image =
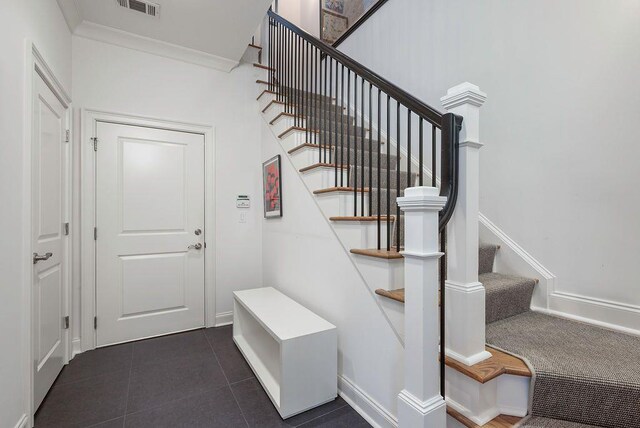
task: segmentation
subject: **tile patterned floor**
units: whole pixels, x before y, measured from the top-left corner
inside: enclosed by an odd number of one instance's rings
[[[78,355],[61,373],[37,413],[35,421],[36,428],[57,427],[71,428],[94,427],[99,428],[148,427],[160,428],[165,427],[205,427],[218,428],[250,427],[269,428],[292,427],[352,428],[369,427],[365,420],[360,416],[341,398],[283,421],[233,342],[231,326],[177,334],[99,349]]]

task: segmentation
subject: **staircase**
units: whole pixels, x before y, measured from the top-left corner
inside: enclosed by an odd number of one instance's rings
[[[396,202],[409,187],[440,184],[441,195],[448,196],[448,204],[440,218],[440,232],[444,229],[455,202],[455,139],[455,120],[451,114],[447,120],[430,110],[416,109],[417,101],[405,93],[401,98],[407,105],[381,91],[385,83],[367,74],[345,69],[343,57],[336,53],[323,59],[320,50],[290,34],[295,26],[271,14],[267,40],[274,44],[262,58],[270,65],[255,63],[255,67],[265,71],[266,78],[257,80],[260,111],[346,248],[351,254],[398,336],[404,338],[405,306],[404,269],[405,215]],[[486,342],[490,358],[469,366],[442,354],[440,359],[447,367],[448,390],[460,394],[459,385],[465,385],[478,394],[467,394],[469,400],[483,401],[483,394],[493,395],[490,400],[497,402],[484,415],[494,413],[478,424],[471,405],[457,403],[448,396],[447,426],[568,428],[591,427],[640,427],[640,338],[531,311],[529,306],[538,280],[494,272],[494,261],[501,248],[495,245],[481,243],[478,247],[478,280],[484,287]],[[419,156],[411,155],[412,139],[419,142]],[[431,162],[422,162],[431,151]]]

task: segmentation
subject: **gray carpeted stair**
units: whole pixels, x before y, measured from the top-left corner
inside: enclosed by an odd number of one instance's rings
[[[493,268],[495,256],[498,249],[498,245],[488,244],[480,244],[479,249],[479,274],[483,274],[493,272]]]
[[[535,428],[580,428],[594,427],[617,428],[640,428],[640,337],[624,334],[592,325],[531,311],[529,309],[535,281],[528,279],[486,271],[492,266],[496,251],[481,245],[480,254],[480,281],[486,286],[486,339],[488,344],[516,355],[528,361],[534,374],[532,385],[531,418],[524,421],[521,426]]]

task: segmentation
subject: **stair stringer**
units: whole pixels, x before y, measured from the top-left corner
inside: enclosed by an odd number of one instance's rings
[[[374,427],[397,427],[397,396],[402,388],[404,347],[402,341],[367,285],[355,262],[348,254],[328,219],[319,209],[315,196],[310,190],[304,180],[293,177],[293,171],[298,171],[268,124],[264,123],[262,127],[263,151],[266,144],[271,148],[264,155],[265,159],[277,154],[281,155],[283,182],[283,218],[270,218],[264,222],[272,230],[264,235],[265,249],[263,253],[263,265],[273,265],[279,247],[268,248],[271,232],[288,235],[288,240],[298,246],[288,250],[294,252],[297,259],[304,259],[306,272],[302,270],[298,260],[286,258],[288,254],[276,258],[280,260],[264,277],[265,285],[272,285],[324,318],[337,325],[339,348],[338,382],[340,395],[360,413]],[[332,282],[342,280],[334,270],[344,273],[348,265],[349,285],[336,294],[321,291],[325,284],[329,290]],[[293,217],[290,210],[298,210],[300,205],[309,207],[318,214],[310,218]],[[312,234],[319,246],[309,247],[305,239],[295,231],[303,227],[307,234]],[[354,304],[363,307],[368,316],[349,313]],[[301,282],[319,282],[317,289],[309,293]],[[295,223],[293,230],[279,226],[284,221]],[[336,318],[348,318],[349,328],[344,328]],[[307,195],[292,200],[294,187],[298,196],[301,191]],[[294,268],[295,273],[283,272]],[[350,353],[342,347],[352,349]]]
[[[323,217],[340,243],[344,252],[358,272],[363,281],[367,286],[368,291],[400,342],[404,347],[404,306],[397,302],[389,302],[374,293],[377,288],[401,288],[404,281],[404,266],[403,259],[386,260],[354,255],[349,251],[354,248],[366,248],[366,241],[354,246],[353,234],[364,233],[359,221],[346,224],[336,225],[329,221],[331,205],[340,206],[341,213],[334,213],[333,215],[346,214],[353,211],[348,204],[352,203],[353,194],[323,194],[317,195],[312,192],[318,189],[313,186],[318,180],[308,178],[305,173],[299,172],[299,164],[293,160],[295,153],[290,155],[287,151],[301,143],[300,136],[292,135],[283,139],[275,132],[274,126],[269,124],[273,117],[273,113],[262,113],[262,108],[260,108],[261,115],[272,136],[278,143],[282,155],[296,170],[298,175],[320,211],[324,213]],[[286,140],[294,138],[296,142]],[[374,226],[370,223],[367,228]],[[330,208],[326,208],[329,203]],[[364,235],[368,235],[365,231]]]

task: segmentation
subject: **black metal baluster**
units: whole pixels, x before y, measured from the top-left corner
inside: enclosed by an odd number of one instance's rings
[[[354,129],[353,133],[354,159],[354,168],[349,172],[353,175],[354,193],[354,217],[358,216],[357,215],[357,211],[358,199],[357,195],[358,187],[358,153],[357,130],[357,123],[358,101],[357,90],[358,86],[357,84],[358,76],[354,72]]]
[[[344,151],[344,114],[342,114],[340,118],[340,157],[341,163],[340,165],[341,169],[340,182],[340,186],[343,187],[344,185]],[[341,100],[342,106],[344,103],[344,64],[341,67]]]
[[[380,167],[381,149],[381,90],[382,89],[378,88],[377,107],[377,124],[378,122],[377,143],[377,249],[380,250],[381,248],[381,179],[381,171]]]
[[[326,131],[327,127],[327,123],[328,109],[330,105],[331,98],[328,94],[327,89],[327,78],[328,64],[329,58],[325,57],[324,62],[324,72],[323,77],[324,93],[324,97],[327,97],[327,99],[322,99],[323,102],[326,106],[323,112],[321,130],[322,128],[322,141],[324,146],[325,154],[325,162],[327,162],[327,135]],[[328,157],[328,163],[331,164],[331,152],[329,148]],[[320,56],[322,54],[319,52]]]
[[[390,96],[391,95],[387,94],[387,136],[386,140],[387,150],[387,169],[386,167],[387,175],[387,205],[386,209],[387,219],[387,241],[386,239],[387,247],[387,251],[390,251],[391,245],[391,226],[390,221],[391,217],[390,188],[391,179],[390,166],[390,162],[389,160],[391,155],[390,148]],[[380,161],[379,164],[380,167]]]
[[[303,115],[305,133],[305,137],[304,142],[309,141],[310,126],[309,113],[309,77],[311,70],[309,64],[309,53],[308,51],[309,43],[305,41],[303,44],[303,56],[304,78],[303,91],[302,95]]]
[[[272,52],[273,54],[272,44],[273,36],[272,38],[273,28],[273,20],[274,19],[270,18],[268,24],[269,28],[268,29],[268,38],[269,36],[268,47],[269,50],[268,55],[268,90],[271,91],[273,90],[273,74],[270,69],[273,63],[272,60]]]
[[[407,165],[408,183],[407,187],[412,187],[416,184],[411,182],[411,168],[412,164],[411,151],[411,116],[412,112],[409,108],[407,111],[408,120],[407,118],[407,133],[408,137],[407,142]]]
[[[368,213],[370,217],[372,214],[372,208],[373,198],[372,200],[373,188],[372,175],[373,163],[372,154],[373,150],[372,143],[372,124],[373,120],[372,113],[372,85],[373,84],[369,83],[369,110],[368,114],[369,120],[369,174],[369,200]]]
[[[419,119],[419,185],[423,187],[423,119],[421,116]]]
[[[327,110],[326,115],[327,123],[325,123],[327,139],[327,141],[329,148],[329,163],[336,162],[335,158],[334,147],[332,143],[331,126],[331,117],[330,110]],[[325,64],[327,67],[329,75],[328,92],[330,103],[333,97],[333,69],[332,58],[326,56],[325,60]],[[337,168],[335,177],[334,182],[337,182]]]
[[[365,148],[364,113],[365,113],[364,106],[365,95],[364,94],[364,77],[361,80],[361,102],[360,106],[361,124],[361,143],[360,141],[361,149],[361,184],[362,188],[361,195],[361,216],[364,216],[364,210],[365,203],[364,199],[365,181],[364,179],[365,177],[364,173],[365,169]]]
[[[432,124],[432,187],[436,187],[437,179],[436,159],[436,155],[437,151],[436,150],[437,146],[436,135],[436,126]]]
[[[396,188],[396,198],[402,196],[400,195],[401,189],[400,183],[401,177],[400,168],[401,158],[400,160],[401,153],[400,149],[401,143],[401,134],[400,130],[401,126],[400,117],[401,110],[399,101],[397,101],[397,107],[396,111],[397,115],[396,121],[397,123],[396,136],[397,134],[396,148],[397,146],[396,155],[397,156],[396,163],[396,181],[397,179]],[[394,201],[394,205],[396,208],[395,231],[396,251],[400,251],[400,239],[399,235],[400,227],[400,208],[396,201]]]

